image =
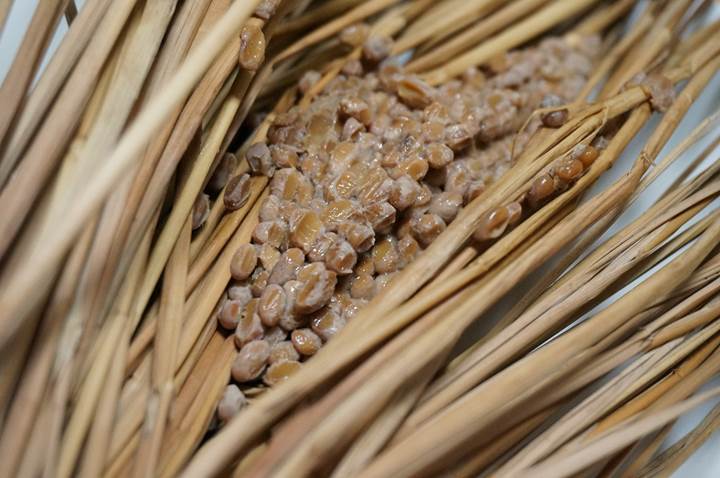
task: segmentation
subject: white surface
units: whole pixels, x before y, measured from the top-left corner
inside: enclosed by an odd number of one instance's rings
[[[13,8],[0,41],[0,78],[4,78],[28,24],[38,0],[15,0]],[[700,121],[720,108],[720,75],[716,75],[699,100],[692,107],[660,156],[660,158],[687,135]],[[673,476],[677,478],[717,478],[720,474],[720,434],[715,433],[694,456],[689,459]],[[707,139],[690,151],[683,160],[679,161],[650,188],[641,197],[610,232],[617,230],[654,202],[660,192],[664,190],[677,172],[693,158],[692,154],[697,152],[708,143]],[[657,116],[630,145],[618,165],[606,173],[594,190],[602,189],[627,170],[657,122]],[[667,441],[666,446],[681,438],[703,419],[715,403],[706,403],[678,421]],[[55,33],[51,48],[56,48],[60,38],[68,28],[63,20]],[[711,16],[714,20],[720,17],[720,6],[716,1],[712,8]],[[710,159],[717,160],[720,154],[716,149]],[[717,378],[708,386],[720,384]],[[76,1],[78,8],[83,4],[83,0]]]

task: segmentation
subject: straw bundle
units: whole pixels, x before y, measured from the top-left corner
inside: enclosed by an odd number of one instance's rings
[[[668,152],[666,146],[720,69],[720,34],[711,1],[490,0],[195,0],[46,0],[38,4],[0,89],[0,463],[6,476],[621,476],[668,476],[720,425],[717,407],[683,439],[661,452],[661,446],[678,417],[720,394],[719,389],[699,390],[720,372],[720,229],[717,113],[709,115]],[[57,49],[48,56],[51,35],[63,20],[69,27]],[[0,0],[0,32],[14,2]]]

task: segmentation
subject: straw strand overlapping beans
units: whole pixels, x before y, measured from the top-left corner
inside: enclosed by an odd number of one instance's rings
[[[482,219],[473,236],[477,241],[485,241],[495,239],[503,235],[507,228],[516,224],[520,221],[525,211],[536,209],[555,195],[566,190],[583,175],[597,158],[599,154],[598,148],[592,145],[579,144],[570,152],[569,156],[560,160],[547,171],[540,174],[534,179],[528,191],[517,200],[489,211]]]
[[[497,57],[486,68],[469,70],[464,77],[433,88],[417,77],[405,74],[387,55],[391,48],[386,38],[366,38],[368,29],[355,25],[341,34],[342,41],[363,45],[364,58],[329,83],[304,111],[297,106],[278,116],[268,130],[268,142],[251,145],[245,156],[253,173],[271,177],[269,196],[261,206],[260,221],[252,235],[252,243],[239,248],[231,264],[233,280],[217,315],[221,327],[233,331],[239,352],[232,369],[233,380],[240,383],[262,380],[269,387],[285,379],[338,332],[355,313],[452,222],[459,210],[512,166],[511,149],[522,150],[530,135],[548,119],[533,117],[523,132],[517,133],[535,109],[545,104],[561,104],[575,97],[590,73],[599,42],[591,37],[574,47],[557,38],[547,39],[536,46]],[[522,198],[490,213],[475,237],[481,240],[495,239],[520,220],[522,215],[573,183],[586,170],[598,152],[591,146],[583,146],[539,177]],[[230,179],[225,195],[226,206],[231,209],[244,201],[241,187],[248,177]],[[310,71],[300,82],[301,91],[311,88],[320,76]],[[227,402],[237,403],[235,388],[229,388]]]

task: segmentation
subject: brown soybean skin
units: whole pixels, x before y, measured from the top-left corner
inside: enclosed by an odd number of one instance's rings
[[[253,232],[253,239],[256,243],[263,244],[268,244],[274,247],[279,248],[285,245],[287,241],[287,224],[281,220],[272,220],[258,223]]]
[[[247,279],[252,273],[254,271],[257,264],[257,252],[255,246],[251,244],[242,244],[233,256],[230,268],[232,277],[237,280],[240,281]]]
[[[355,264],[357,260],[357,254],[351,244],[344,240],[339,240],[330,246],[326,254],[325,259],[326,264],[329,269],[340,275],[344,275],[352,273]]]
[[[209,195],[200,192],[194,204],[192,212],[192,230],[196,230],[203,226],[209,215],[210,210]]]
[[[263,244],[259,249],[258,258],[262,267],[266,270],[272,270],[279,260],[281,256],[280,251],[276,248],[268,244]]]
[[[302,267],[298,273],[298,280],[301,284],[295,297],[294,312],[298,314],[308,314],[317,311],[328,302],[334,290],[337,281],[335,273],[327,270],[323,263],[318,262]]]
[[[475,234],[475,238],[482,241],[483,240],[494,239],[502,235],[509,222],[510,216],[506,207],[500,207],[491,211],[484,216]]]
[[[374,268],[375,272],[379,274],[394,272],[399,268],[399,257],[396,249],[394,243],[391,238],[386,238],[374,246],[372,253]]]
[[[253,297],[260,297],[263,291],[267,285],[269,277],[268,271],[260,269],[256,269],[252,277],[252,282],[250,287]]]
[[[288,360],[274,363],[269,366],[263,377],[263,380],[265,384],[271,387],[285,381],[300,369],[301,363],[295,360]]]
[[[353,279],[351,287],[350,293],[353,298],[364,299],[370,299],[374,295],[375,289],[375,283],[372,275],[363,272]]]
[[[346,222],[340,226],[338,230],[355,249],[359,253],[365,252],[371,248],[375,240],[373,228],[365,224]]]
[[[454,154],[453,150],[443,143],[433,143],[428,145],[426,152],[430,166],[437,169],[446,166],[452,162],[454,158]]]
[[[569,116],[569,111],[565,108],[545,113],[542,116],[542,121],[545,126],[552,128],[558,128],[564,124],[567,120]]]
[[[561,180],[569,183],[574,181],[580,177],[583,173],[583,164],[580,160],[574,159],[570,159],[565,161],[557,168],[556,173]]]
[[[408,235],[400,239],[397,244],[398,255],[400,260],[401,267],[404,267],[410,263],[417,255],[421,249],[417,241],[412,237]]]
[[[285,312],[286,302],[286,295],[284,290],[280,285],[271,284],[263,291],[258,304],[258,313],[264,325],[270,327],[277,325]]]
[[[411,76],[407,76],[398,81],[398,95],[403,102],[409,106],[416,108],[423,108],[430,105],[433,101],[435,93],[435,90],[419,78]]]
[[[242,300],[246,305],[253,297],[251,289],[248,285],[242,283],[231,283],[227,290],[227,295],[229,299],[233,299]]]
[[[342,73],[348,76],[360,76],[364,73],[364,69],[360,60],[358,59],[349,59],[343,66],[341,70]]]
[[[286,341],[287,337],[287,332],[278,326],[272,327],[266,328],[265,333],[263,338],[273,347],[279,343]]]
[[[429,210],[430,213],[439,216],[444,222],[449,223],[454,219],[462,205],[463,199],[462,195],[459,193],[454,191],[439,193],[433,197]]]
[[[238,413],[243,408],[247,405],[247,400],[245,396],[238,386],[234,384],[229,384],[224,391],[217,408],[217,414],[220,421],[226,423]]]
[[[270,354],[270,345],[264,340],[255,340],[244,345],[236,357],[232,365],[231,372],[233,379],[240,383],[250,381],[259,377],[262,373],[265,367]]]
[[[274,168],[270,151],[268,147],[265,143],[255,143],[248,148],[245,156],[248,163],[253,172],[266,176],[271,176],[274,172]]]
[[[436,214],[429,213],[423,215],[420,217],[411,221],[411,227],[413,235],[418,242],[425,247],[429,246],[430,243],[445,230],[446,225],[442,218]]]
[[[262,28],[262,22],[252,19],[243,27],[240,36],[240,43],[239,62],[242,67],[248,70],[253,71],[257,70],[264,61],[265,57],[266,40]]]
[[[346,324],[346,319],[335,311],[329,308],[325,308],[315,313],[310,323],[312,329],[324,342],[329,340],[343,329]]]
[[[297,329],[292,332],[291,339],[294,346],[299,353],[304,356],[309,356],[313,355],[318,351],[322,344],[321,338],[310,329]]]
[[[522,214],[522,207],[520,203],[516,202],[512,202],[505,206],[508,214],[508,222],[510,225],[514,225],[520,221]]]
[[[595,161],[599,155],[598,149],[591,145],[587,145],[582,148],[582,152],[579,153],[575,159],[578,159],[583,165],[586,168],[590,167]]]
[[[283,253],[273,269],[268,280],[268,284],[279,284],[281,285],[290,280],[295,279],[298,269],[304,264],[305,256],[301,249],[295,248],[291,248]]]
[[[293,222],[290,227],[290,231],[289,235],[290,245],[301,249],[305,252],[309,252],[323,231],[324,226],[318,213],[311,210],[301,211],[293,218]]]
[[[223,201],[225,208],[231,211],[236,210],[243,206],[247,201],[250,195],[250,177],[248,174],[244,174],[233,177],[228,183],[223,196]]]
[[[236,327],[234,336],[235,342],[238,347],[242,347],[249,342],[262,338],[264,333],[264,329],[257,313],[256,314],[257,300],[253,298],[245,307],[245,309]]]
[[[281,1],[282,0],[261,0],[256,9],[254,13],[255,16],[264,20],[269,20],[275,13]]]
[[[531,201],[537,203],[551,196],[555,190],[553,180],[548,174],[542,174],[537,178],[535,179],[529,192],[529,197]]]
[[[234,330],[238,325],[243,316],[247,301],[235,299],[229,299],[224,302],[218,314],[218,321],[223,328],[230,330]]]
[[[210,179],[206,188],[215,194],[224,188],[230,179],[233,172],[238,167],[238,158],[233,154],[227,151],[223,156]]]
[[[392,49],[392,39],[385,37],[372,35],[368,38],[363,45],[362,51],[364,59],[373,64],[378,63],[388,57]]]
[[[300,356],[292,342],[287,340],[284,340],[273,345],[272,345],[269,357],[269,363],[272,364],[285,361],[295,361],[299,360]]]
[[[340,40],[344,43],[350,46],[355,47],[361,46],[369,34],[370,28],[366,23],[356,23],[345,28],[340,34]]]
[[[300,79],[298,83],[298,87],[301,93],[305,94],[310,91],[313,86],[318,83],[318,82],[322,77],[321,73],[313,70],[307,70]]]

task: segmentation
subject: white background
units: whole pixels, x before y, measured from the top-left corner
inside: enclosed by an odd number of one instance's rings
[[[11,64],[23,34],[29,22],[38,0],[15,0],[3,34],[0,38],[0,78],[4,78]],[[707,441],[703,447],[680,468],[673,476],[687,478],[714,478],[720,476],[720,434],[716,433]],[[691,131],[700,121],[720,108],[720,75],[716,75],[699,100],[695,103],[666,147],[660,158]],[[708,143],[707,139],[693,149],[643,194],[612,230],[616,230],[649,206],[672,180],[675,174],[683,168],[704,145]],[[628,166],[637,156],[648,135],[657,123],[657,117],[633,142],[628,148],[620,162],[604,176],[594,190],[604,187],[627,170]],[[712,407],[712,402],[699,407],[677,422],[668,439],[667,445],[679,439],[699,422]],[[60,38],[67,30],[67,24],[63,20],[57,30],[50,49],[56,48]],[[716,20],[720,15],[720,5],[714,1],[710,17]],[[717,160],[720,152],[716,150],[709,160]],[[718,385],[720,382],[717,378],[712,385]],[[82,6],[83,0],[78,0],[78,7]],[[704,22],[711,20],[707,17]]]

